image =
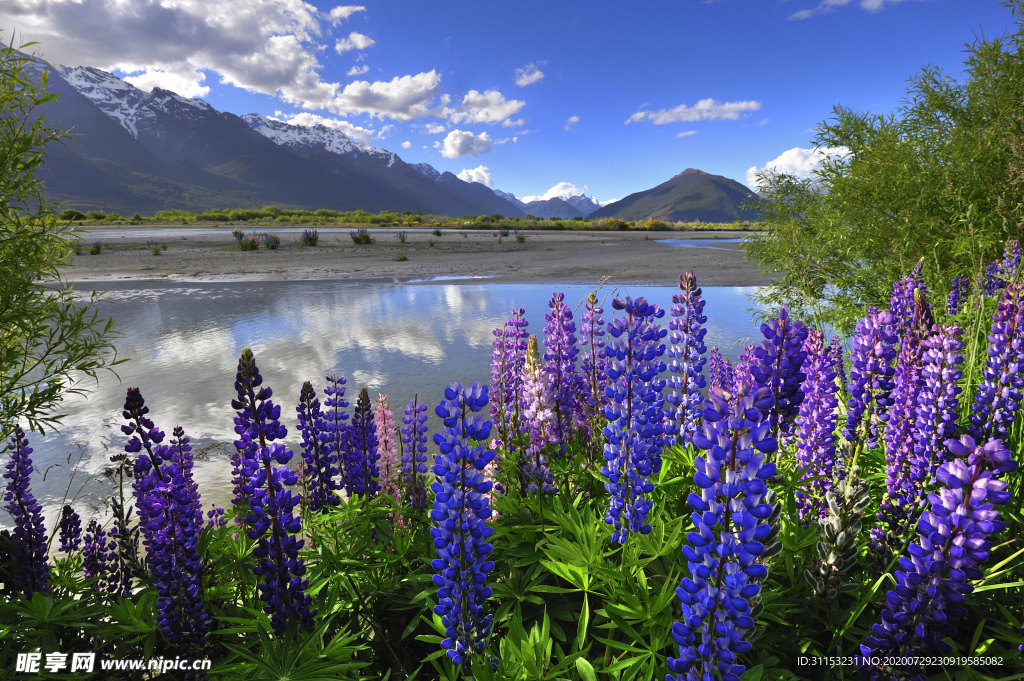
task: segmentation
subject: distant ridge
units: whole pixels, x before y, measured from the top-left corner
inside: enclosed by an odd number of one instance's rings
[[[589,219],[616,218],[628,221],[661,220],[667,222],[729,222],[756,219],[756,212],[740,210],[740,205],[755,195],[750,189],[735,180],[689,168],[665,182],[649,190],[638,192],[598,209],[589,215]]]

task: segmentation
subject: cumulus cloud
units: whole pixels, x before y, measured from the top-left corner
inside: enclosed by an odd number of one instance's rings
[[[697,131],[693,130],[688,130],[690,131],[685,131],[679,132],[675,134],[675,137],[679,138],[689,136],[696,134]]]
[[[846,157],[850,151],[844,147],[826,147],[804,148],[796,147],[786,151],[762,167],[753,166],[746,171],[745,178],[748,185],[752,187],[757,187],[757,173],[787,174],[802,179],[812,179],[825,156]]]
[[[427,116],[443,116],[447,111],[449,96],[442,93],[440,87],[441,76],[434,70],[427,72],[394,78],[390,81],[355,81],[347,85],[326,107],[340,115],[363,113],[380,118],[388,117],[404,121]]]
[[[401,145],[403,149],[407,149],[411,148],[412,145],[410,141],[404,141]]]
[[[357,12],[366,12],[366,6],[339,6],[334,8],[329,12],[328,17],[334,27],[346,19],[353,14]]]
[[[799,10],[788,17],[791,20],[800,20],[809,18],[819,13],[829,12],[839,7],[843,7],[852,3],[855,0],[823,0],[816,8]],[[860,0],[859,4],[861,8],[871,12],[877,12],[883,9],[886,4],[896,4],[906,0]]]
[[[515,69],[515,84],[522,87],[538,82],[544,78],[544,74],[535,64],[531,63],[524,67]]]
[[[0,0],[0,15],[19,26],[26,40],[38,41],[43,47],[43,57],[55,64],[94,66],[107,71],[121,71],[147,85],[174,84],[178,92],[201,93],[204,71],[218,73],[221,81],[251,91],[272,95],[307,108],[319,108],[331,100],[340,85],[322,80],[316,55],[321,48],[322,18],[315,7],[301,0],[223,0],[214,4],[201,0],[126,2],[119,0],[91,0],[87,2],[61,2],[57,0]]]
[[[507,119],[502,122],[502,127],[519,127],[525,124],[525,118],[519,118],[517,119]]]
[[[368,146],[376,134],[374,130],[354,125],[347,121],[318,115],[307,112],[303,112],[289,116],[285,115],[280,111],[276,111],[274,116],[270,116],[269,118],[290,124],[311,127],[319,125],[334,129],[339,130],[355,141]]]
[[[672,109],[664,109],[656,111],[641,110],[633,114],[626,120],[625,124],[647,120],[657,125],[681,122],[690,122],[706,120],[728,119],[733,120],[739,119],[744,113],[761,109],[761,102],[755,101],[719,102],[709,97],[699,101],[692,107],[682,104]]]
[[[423,126],[425,131],[429,134],[439,134],[445,131],[445,126],[441,124],[428,123]]]
[[[157,87],[174,92],[184,97],[204,97],[209,91],[210,87],[199,85],[205,78],[205,74],[193,69],[189,75],[184,75],[180,72],[167,72],[161,69],[148,68],[139,75],[127,76],[123,80],[138,88],[148,92]]]
[[[481,165],[472,169],[464,169],[456,176],[466,182],[477,182],[489,187],[493,186],[492,178],[489,169],[485,166]]]
[[[512,99],[508,100],[498,90],[488,90],[482,93],[476,90],[469,90],[456,110],[451,115],[450,119],[454,124],[465,123],[479,123],[492,124],[506,121],[520,110],[525,105],[524,101]]]
[[[346,75],[351,77],[366,74],[369,70],[369,66],[364,64],[365,65],[355,65],[348,69]]]
[[[454,129],[446,136],[443,142],[435,142],[434,147],[440,150],[442,155],[447,158],[454,159],[467,155],[476,157],[483,153],[489,153],[492,149],[492,141],[486,132],[476,135],[471,132]]]
[[[545,192],[543,195],[522,197],[521,200],[528,203],[534,201],[542,201],[554,198],[567,198],[588,192],[590,188],[585,185],[581,188],[571,183],[563,181],[558,183]]]
[[[571,131],[580,120],[580,117],[577,115],[573,115],[567,119],[564,129],[567,131]]]
[[[368,36],[357,32],[351,32],[347,38],[339,39],[335,45],[335,50],[340,54],[352,50],[364,50],[374,45],[375,41]]]

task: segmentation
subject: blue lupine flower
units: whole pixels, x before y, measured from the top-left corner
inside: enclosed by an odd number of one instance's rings
[[[955,316],[959,314],[970,293],[970,279],[967,277],[954,277],[951,291],[947,296],[947,314],[950,316]]]
[[[513,433],[517,431],[520,414],[520,395],[522,391],[522,372],[528,333],[524,330],[528,323],[523,317],[525,309],[512,310],[512,316],[501,329],[496,329],[492,332],[496,339],[492,343],[491,386],[493,386],[490,413],[492,420],[497,427],[504,446],[508,447]]]
[[[571,309],[564,302],[564,294],[555,292],[548,304],[551,311],[545,314],[545,351],[543,355],[543,371],[551,392],[553,418],[550,423],[548,443],[557,444],[559,453],[565,454],[567,441],[578,424],[579,409],[576,396],[581,390],[582,377],[577,373],[576,364],[579,351],[575,334],[576,328]]]
[[[742,382],[755,383],[752,370],[753,365],[758,361],[755,351],[757,344],[748,344],[738,356],[736,363],[732,365],[730,374],[731,382],[722,388],[734,395],[738,392],[738,387]]]
[[[324,401],[322,413],[324,422],[322,436],[324,442],[328,444],[330,455],[337,467],[340,478],[336,490],[346,487],[345,479],[344,462],[348,456],[348,424],[349,414],[344,410],[350,404],[344,399],[346,380],[343,376],[329,375],[324,378],[327,382],[324,392],[327,397]]]
[[[1024,283],[1013,283],[1008,286],[997,306],[989,336],[988,355],[969,415],[971,424],[970,431],[977,441],[993,437],[1004,439],[1015,413],[1019,409],[1024,388]]]
[[[13,541],[13,572],[14,586],[27,599],[31,599],[34,593],[46,593],[50,591],[49,580],[50,572],[47,553],[47,537],[42,514],[42,508],[32,493],[30,487],[31,474],[34,468],[30,455],[33,451],[22,428],[17,424],[10,445],[11,458],[3,475],[7,481],[4,499],[7,503],[5,508],[14,520]]]
[[[168,446],[159,444],[164,435],[146,415],[149,411],[138,388],[128,388],[123,416],[130,422],[121,428],[124,433],[131,436],[124,450],[138,454],[134,466],[136,507],[147,553],[149,567],[155,580],[158,598],[157,617],[160,627],[172,645],[177,646],[183,655],[198,657],[207,649],[206,636],[210,621],[202,599],[202,560],[196,543],[203,526],[202,508],[197,486],[192,475],[193,465],[189,440],[180,426],[173,429],[174,438]]]
[[[348,451],[344,462],[346,490],[350,498],[357,495],[362,495],[368,498],[374,496],[379,492],[378,475],[378,440],[372,407],[367,388],[363,387],[356,402],[351,425],[348,430]]]
[[[952,647],[942,639],[956,636],[956,621],[968,613],[962,602],[973,590],[970,580],[980,579],[984,572],[978,567],[987,560],[991,543],[987,538],[1005,528],[994,505],[1007,502],[1011,497],[999,475],[1016,469],[1018,464],[1000,440],[994,439],[979,447],[968,434],[957,440],[948,440],[945,444],[954,458],[940,466],[936,477],[944,487],[929,494],[930,512],[923,513],[917,526],[918,540],[910,546],[909,556],[901,557],[895,588],[887,593],[885,610],[861,649],[863,656],[907,658],[947,653]],[[914,663],[900,669],[873,667],[864,669],[872,678],[881,681],[904,675],[912,679],[924,679],[923,671]]]
[[[605,353],[610,362],[607,371],[609,381],[606,390],[609,402],[605,409],[607,424],[603,430],[605,438],[604,456],[606,463],[600,471],[608,480],[604,486],[611,496],[605,522],[614,526],[612,541],[625,544],[629,532],[649,533],[651,528],[645,521],[653,503],[646,497],[654,488],[647,478],[660,470],[661,462],[664,381],[658,378],[665,366],[661,359],[666,347],[660,342],[668,333],[653,321],[664,316],[664,310],[639,298],[626,297],[625,302],[614,299],[612,308],[625,311],[625,315],[610,322],[607,329],[610,339],[606,342]]]
[[[855,446],[863,439],[871,449],[876,447],[876,441],[874,421],[886,414],[891,402],[890,396],[893,386],[892,378],[894,371],[892,364],[896,354],[895,320],[891,313],[870,307],[866,316],[857,323],[852,341],[849,397],[847,401],[847,418],[843,433],[846,440]]]
[[[607,382],[606,370],[608,361],[604,353],[605,343],[603,339],[605,335],[603,312],[603,307],[599,304],[596,292],[590,291],[581,320],[580,344],[586,348],[582,357],[581,370],[587,388],[580,399],[585,405],[590,419],[601,413],[606,402],[605,389]]]
[[[804,396],[796,422],[797,461],[801,467],[806,467],[804,478],[818,478],[812,485],[820,500],[831,487],[836,461],[836,440],[835,431],[838,419],[837,409],[838,405],[835,358],[830,349],[824,342],[824,335],[821,331],[811,330],[805,345],[807,357],[803,367],[807,377],[804,389]],[[824,512],[824,507],[812,508],[809,491],[797,491],[800,517],[804,518],[809,513],[815,516]]]
[[[704,337],[707,331],[702,325],[708,321],[703,312],[705,301],[701,298],[702,290],[697,287],[695,275],[692,271],[681,276],[678,285],[682,293],[673,295],[672,319],[669,324],[668,369],[671,373],[666,382],[672,392],[664,398],[672,406],[666,409],[670,430],[666,434],[665,443],[668,447],[678,442],[684,445],[689,444],[693,435],[698,429],[698,418],[703,398],[701,393],[706,384],[702,369],[706,363]]]
[[[245,347],[240,358],[236,387],[240,398],[231,405],[240,411],[236,429],[242,435],[244,446],[239,448],[244,454],[240,471],[243,481],[242,492],[249,501],[249,513],[245,519],[248,537],[257,542],[252,553],[259,561],[252,571],[262,580],[259,585],[260,597],[265,603],[263,611],[268,614],[276,634],[281,635],[290,626],[312,626],[315,610],[310,609],[311,597],[304,593],[309,581],[301,578],[307,571],[298,553],[304,542],[296,537],[301,531],[301,518],[291,513],[298,502],[298,496],[285,488],[297,484],[297,474],[285,467],[292,458],[292,452],[279,443],[269,444],[265,433],[270,432],[283,437],[286,431],[278,422],[281,407],[270,404],[271,389],[267,387],[254,391],[263,382],[251,350]]]
[[[1003,281],[1007,283],[1012,282],[1016,280],[1020,265],[1022,253],[1021,248],[1017,239],[1011,239],[1007,243],[1004,249],[1004,253],[1003,258],[1000,262],[1000,270],[999,274]]]
[[[425,482],[427,451],[427,404],[418,402],[418,393],[405,409],[405,414],[402,419],[401,438],[404,450],[401,469],[402,481],[407,487],[406,497],[414,510],[425,510],[427,501]]]
[[[256,449],[266,447],[271,442],[286,437],[287,429],[279,422],[281,409],[271,401],[272,389],[268,387],[261,387],[262,381],[250,349],[246,348],[241,355],[234,385],[238,398],[232,400],[232,408],[237,410],[234,420],[234,431],[240,438],[234,442],[236,452],[231,456],[234,491],[233,503],[237,507],[249,501],[244,489],[246,481],[241,471],[245,458],[254,458]],[[245,512],[237,512],[236,522],[241,524]]]
[[[830,340],[829,349],[835,366],[840,392],[844,389],[847,382],[847,378],[845,370],[844,350],[842,338],[837,335],[833,335]]]
[[[728,359],[722,356],[717,346],[713,346],[709,351],[708,366],[708,378],[709,388],[719,387],[730,392],[734,383],[733,376],[733,369],[731,364]]]
[[[984,297],[992,297],[998,291],[1004,287],[1006,283],[1000,276],[1002,269],[1000,261],[996,261],[988,264],[985,269],[984,292]]]
[[[325,423],[316,394],[311,382],[305,381],[300,391],[300,399],[296,409],[299,423],[298,428],[302,436],[302,453],[309,497],[309,508],[315,512],[330,506],[337,506],[341,500],[333,491],[341,488],[336,478],[338,474],[337,457],[331,450],[331,443],[324,438],[325,430]]]
[[[688,502],[693,509],[692,520],[694,526],[681,550],[689,565],[690,577],[684,577],[676,593],[682,604],[681,620],[672,625],[672,634],[679,647],[679,658],[668,658],[668,667],[675,675],[666,675],[666,681],[714,680],[716,669],[723,681],[738,681],[746,666],[737,663],[737,656],[752,649],[745,637],[745,632],[754,626],[750,603],[760,593],[759,581],[767,575],[767,568],[757,560],[765,551],[764,541],[771,535],[772,506],[764,501],[768,492],[765,480],[775,475],[775,463],[765,463],[766,457],[777,450],[777,440],[771,436],[770,423],[763,415],[770,412],[774,398],[769,387],[757,387],[752,394],[750,384],[743,382],[735,396],[719,388],[712,388],[703,415],[703,430],[693,437],[694,446],[707,451],[707,456],[696,456],[694,478],[701,494],[689,493]]]
[[[85,578],[94,578],[98,579],[91,587],[103,594],[112,594],[117,586],[111,583],[111,573],[115,560],[116,542],[108,539],[106,532],[94,517],[87,525],[83,542],[83,570]]]
[[[80,515],[69,505],[65,505],[62,510],[62,515],[59,524],[59,530],[60,550],[64,552],[76,551],[80,549],[82,529]]]
[[[913,269],[911,273],[893,282],[889,309],[896,324],[896,334],[902,338],[908,328],[915,326],[915,320],[924,311],[921,305],[927,290],[922,274],[923,259]],[[930,328],[930,323],[925,326],[916,325],[920,328]]]
[[[921,374],[922,384],[917,398],[913,453],[910,464],[910,480],[913,485],[916,499],[920,505],[924,503],[924,489],[934,476],[939,466],[945,462],[947,451],[943,443],[955,436],[957,428],[958,397],[962,391],[958,384],[963,373],[960,367],[963,361],[959,326],[936,327],[935,333],[925,340]]]
[[[783,306],[777,319],[771,319],[761,325],[761,331],[766,340],[754,348],[755,360],[750,366],[750,372],[755,384],[768,387],[775,399],[772,413],[768,415],[773,435],[777,437],[789,433],[803,399],[801,385],[807,376],[800,370],[807,356],[803,346],[808,334],[808,329],[801,321],[790,321],[787,307]],[[737,375],[737,380],[743,379]]]
[[[488,406],[487,388],[475,381],[467,390],[453,380],[435,412],[443,421],[442,431],[434,435],[434,442],[440,447],[433,468],[437,481],[432,484],[435,497],[431,518],[438,524],[430,530],[438,557],[431,562],[437,572],[432,579],[437,588],[438,603],[433,612],[441,616],[446,632],[442,645],[447,650],[447,656],[456,664],[462,664],[471,654],[483,652],[491,629],[492,615],[485,613],[484,602],[492,595],[492,588],[486,585],[487,573],[494,569],[494,562],[488,559],[493,547],[486,540],[494,530],[486,522],[492,513],[486,495],[493,485],[484,479],[483,470],[496,454],[483,444],[470,446],[470,440],[482,443],[490,436],[491,423],[476,414]]]

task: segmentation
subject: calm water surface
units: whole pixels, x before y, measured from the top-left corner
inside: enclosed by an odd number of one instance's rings
[[[117,341],[119,355],[132,360],[118,368],[119,380],[107,372],[85,397],[71,397],[63,403],[67,414],[61,434],[31,435],[32,457],[41,475],[33,477],[33,489],[51,523],[57,517],[62,498],[77,498],[75,506],[86,522],[91,515],[106,516],[101,505],[114,488],[102,475],[111,453],[121,451],[127,438],[120,432],[125,391],[129,387],[139,387],[155,423],[169,435],[174,426],[181,425],[202,454],[195,466],[206,506],[228,504],[231,496],[229,456],[233,450],[233,386],[239,353],[251,346],[265,383],[274,390],[273,400],[282,407],[282,421],[290,431],[286,443],[297,452],[299,440],[294,411],[302,381],[311,380],[323,401],[324,374],[338,373],[348,379],[346,398],[353,404],[361,386],[368,386],[372,397],[385,393],[399,422],[406,403],[416,394],[434,410],[449,380],[488,382],[492,332],[509,318],[511,308],[525,307],[530,332],[543,337],[544,315],[553,290],[563,291],[578,320],[590,286],[489,284],[484,280],[452,283],[280,282],[178,284],[112,283],[101,313],[113,315],[122,336]],[[747,338],[760,335],[748,312],[753,287],[705,287],[708,346],[717,345],[733,360]],[[674,287],[629,286],[599,291],[610,319],[612,296],[642,297],[670,309]],[[0,526],[11,526],[10,517],[0,512]]]

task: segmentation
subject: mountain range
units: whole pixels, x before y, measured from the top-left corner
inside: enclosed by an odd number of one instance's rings
[[[158,87],[147,93],[96,67],[48,67],[48,90],[60,96],[43,107],[48,126],[70,129],[71,139],[48,148],[48,159],[39,173],[50,199],[80,210],[99,209],[126,214],[151,214],[164,209],[206,210],[211,208],[276,206],[344,210],[410,210],[454,217],[499,214],[506,217],[571,218],[617,217],[629,220],[642,219],[722,221],[740,219],[736,204],[751,192],[737,182],[690,169],[661,186],[604,206],[584,194],[524,202],[511,194],[440,171],[427,163],[409,164],[392,152],[360,143],[340,130],[322,125],[298,126],[257,114],[237,115],[218,111],[202,99],[189,99]]]

